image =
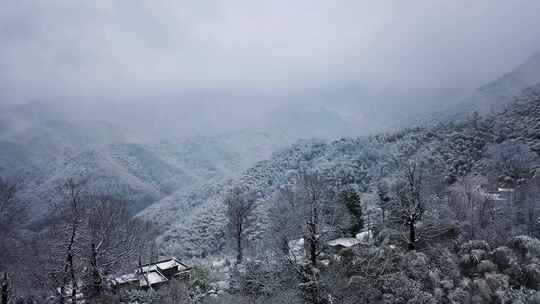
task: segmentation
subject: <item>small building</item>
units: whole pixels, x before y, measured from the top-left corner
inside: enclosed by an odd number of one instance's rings
[[[191,268],[174,257],[173,257],[156,262],[143,265],[136,271],[139,273],[145,273],[153,271],[157,271],[163,275],[168,279],[175,277],[180,278],[189,278],[191,273]]]
[[[351,248],[363,242],[360,239],[356,238],[348,237],[350,238],[340,238],[332,240],[327,242],[328,247],[330,247],[333,251],[337,253],[344,249],[349,248]]]

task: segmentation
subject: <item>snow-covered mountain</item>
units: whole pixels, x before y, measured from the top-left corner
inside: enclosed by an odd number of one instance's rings
[[[269,159],[259,162],[238,177],[224,182],[209,182],[200,187],[181,190],[142,211],[138,216],[156,223],[165,229],[159,239],[165,253],[188,257],[202,257],[220,252],[226,244],[224,238],[226,221],[222,202],[225,193],[232,187],[236,185],[247,187],[258,194],[258,233],[263,234],[265,229],[265,210],[272,202],[272,195],[277,188],[289,182],[292,176],[302,170],[315,170],[327,180],[326,184],[335,185],[336,190],[353,187],[366,195],[373,191],[377,182],[391,177],[397,170],[395,159],[421,158],[433,164],[443,173],[449,184],[457,178],[473,172],[484,172],[489,149],[505,141],[515,141],[527,145],[530,150],[536,152],[537,160],[540,153],[540,84],[526,90],[503,111],[496,115],[454,123],[442,124],[432,127],[422,127],[406,129],[396,133],[386,134],[363,138],[347,138],[331,141],[300,141],[288,148],[276,153]]]
[[[19,193],[24,202],[30,205],[35,215],[45,214],[61,198],[57,189],[68,177],[85,181],[86,188],[93,193],[102,193],[119,196],[128,202],[131,210],[137,211],[180,189],[188,188],[199,183],[233,177],[256,162],[269,156],[275,147],[283,146],[289,143],[288,139],[255,131],[227,133],[213,136],[200,136],[187,139],[171,139],[166,141],[128,142],[130,136],[120,132],[121,128],[112,125],[69,122],[58,120],[38,120],[24,113],[16,112],[8,117],[12,120],[17,120],[17,124],[8,122],[10,129],[3,129],[0,138],[0,176],[15,179],[19,182]]]
[[[375,105],[380,101],[373,92],[355,95],[350,93],[361,88],[349,86],[345,88],[349,99],[341,99],[339,92],[313,92],[313,98],[304,96],[304,101],[269,108],[253,119],[247,127],[223,130],[215,129],[210,134],[175,137],[173,130],[175,113],[182,110],[172,106],[172,102],[159,103],[171,109],[159,109],[159,115],[139,113],[135,116],[127,116],[118,122],[106,114],[98,118],[84,113],[94,113],[86,108],[70,108],[65,104],[45,101],[5,108],[0,112],[0,176],[18,179],[21,195],[37,214],[42,214],[59,199],[57,188],[65,179],[72,177],[87,180],[89,190],[125,197],[134,212],[150,207],[142,213],[164,213],[169,205],[184,209],[206,199],[204,193],[193,195],[194,191],[213,193],[218,192],[212,184],[222,184],[225,180],[236,177],[256,163],[302,138],[317,138],[329,140],[346,136],[354,137],[396,129],[416,121],[426,122],[425,116],[415,115],[406,117],[396,113],[380,113]],[[540,55],[536,54],[513,71],[481,88],[465,101],[428,117],[434,122],[462,119],[474,110],[484,113],[499,109],[521,90],[540,80]],[[166,117],[166,123],[160,127],[160,120],[156,119],[149,131],[135,130],[128,126],[137,125],[137,118],[146,121],[154,117]],[[205,113],[199,113],[188,122],[193,123]],[[164,130],[153,139],[152,135],[160,128]],[[227,109],[221,109],[218,116],[223,116]],[[183,113],[180,117],[187,119],[189,114]],[[349,100],[351,96],[357,96],[359,100]],[[144,108],[144,112],[151,112],[151,108]],[[402,96],[404,100],[415,96]],[[164,214],[167,223],[170,216]],[[201,110],[212,108],[208,105]]]

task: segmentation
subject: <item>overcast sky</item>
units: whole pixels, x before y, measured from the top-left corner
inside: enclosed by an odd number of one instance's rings
[[[401,90],[424,88],[473,88],[496,77],[514,67],[540,48],[540,0],[426,0],[422,1],[386,0],[369,1],[355,0],[282,0],[264,1],[242,0],[146,0],[102,0],[84,1],[64,0],[2,1],[0,9],[0,92],[3,103],[61,99],[77,102],[83,100],[144,102],[146,96],[178,95],[212,91],[212,102],[235,103],[235,98],[218,98],[222,92],[238,95],[288,96],[316,90],[331,90],[353,86],[382,90],[389,87]],[[263,98],[249,98],[249,103],[268,102]]]

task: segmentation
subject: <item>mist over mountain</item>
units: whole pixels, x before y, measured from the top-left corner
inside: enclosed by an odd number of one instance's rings
[[[448,106],[444,111],[437,111],[435,115],[439,116],[432,118],[436,121],[440,121],[446,119],[450,120],[461,119],[475,111],[481,114],[492,114],[500,111],[508,105],[509,100],[521,93],[525,89],[535,85],[540,82],[540,53],[536,52],[529,57],[521,64],[509,72],[504,74],[495,80],[480,87],[472,93],[472,95],[457,104]]]
[[[58,198],[55,188],[68,177],[78,177],[90,180],[89,187],[97,192],[109,192],[126,196],[131,203],[130,209],[137,211],[171,194],[184,191],[207,181],[232,178],[256,163],[301,138],[334,139],[349,136],[361,136],[399,129],[434,116],[434,122],[468,117],[474,111],[489,113],[503,108],[523,89],[540,81],[540,57],[533,55],[521,65],[475,91],[467,98],[460,97],[463,93],[453,91],[433,91],[399,92],[389,91],[379,92],[350,87],[332,91],[324,91],[298,97],[298,101],[279,105],[270,98],[268,108],[247,111],[249,104],[237,114],[202,102],[191,107],[179,107],[172,101],[156,101],[153,106],[143,106],[125,109],[114,103],[107,107],[87,105],[80,108],[70,107],[69,103],[42,103],[13,106],[2,113],[4,126],[0,134],[3,153],[0,166],[1,174],[9,178],[23,180],[21,190],[27,203],[34,209],[42,212]],[[414,99],[418,100],[415,107],[395,105],[392,111],[379,110],[397,102],[407,106]],[[234,121],[224,125],[222,119]],[[441,103],[447,109],[440,112]]]

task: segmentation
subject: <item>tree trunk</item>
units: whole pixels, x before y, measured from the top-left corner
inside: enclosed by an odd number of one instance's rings
[[[243,258],[243,254],[242,239],[241,234],[237,235],[237,254],[236,263],[239,264],[242,262]]]
[[[468,202],[470,207],[470,229],[471,239],[475,239],[475,222],[474,209],[474,205],[472,199],[473,198],[468,198]]]
[[[486,212],[488,208],[487,203],[486,201],[483,201],[481,207],[479,211],[479,216],[480,228],[485,229],[488,225],[488,221]]]
[[[153,290],[152,286],[151,286],[149,281],[148,278],[147,274],[143,271],[142,261],[141,260],[141,256],[139,256],[138,263],[140,274],[142,275],[149,290]],[[149,293],[148,295],[150,295]]]
[[[76,299],[77,293],[77,285],[73,260],[73,255],[70,253],[68,258],[69,264],[72,288],[71,295],[71,303],[73,304],[77,303],[77,297]]]
[[[317,263],[318,244],[316,226],[313,222],[309,222],[307,223],[308,229],[308,235],[307,240],[309,248],[309,259],[313,267],[316,267]]]
[[[530,207],[528,210],[528,221],[527,226],[528,234],[529,236],[533,236],[535,221],[535,215],[532,209]]]
[[[62,285],[60,288],[60,297],[58,302],[61,304],[64,304],[65,302],[65,297],[64,299],[65,291],[65,285]]]
[[[409,225],[409,240],[408,249],[411,250],[415,250],[416,235],[415,224],[412,220],[408,225]]]
[[[76,220],[72,224],[72,228],[70,242],[68,246],[66,259],[66,263],[64,269],[64,289],[67,282],[67,273],[69,270],[71,282],[71,303],[74,304],[76,303],[77,284],[76,280],[73,257],[74,259],[73,251],[73,247],[75,242],[75,238],[77,229]],[[60,295],[63,297],[65,294]]]
[[[319,279],[318,274],[312,271],[315,269],[311,269],[306,273],[305,282],[303,288],[304,298],[306,304],[320,304],[325,302],[322,297],[321,292]]]
[[[92,281],[92,296],[96,297],[100,296],[102,289],[102,281],[100,273],[97,264],[97,253],[95,245],[92,242],[91,247],[91,260],[90,265],[91,263]]]
[[[8,277],[7,272],[5,272],[1,283],[1,287],[0,304],[7,304],[9,299],[9,292]]]

